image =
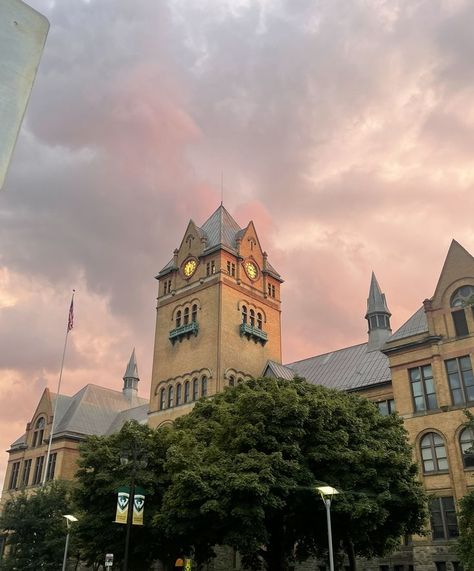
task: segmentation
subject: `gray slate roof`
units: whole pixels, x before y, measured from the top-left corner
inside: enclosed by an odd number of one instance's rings
[[[125,410],[121,412],[116,415],[114,420],[108,429],[107,434],[112,434],[119,431],[122,428],[123,424],[129,420],[135,420],[142,424],[146,423],[148,417],[149,403],[133,408]]]
[[[290,375],[302,377],[311,383],[335,389],[348,391],[361,389],[373,385],[390,382],[391,378],[388,359],[384,354],[379,351],[367,352],[367,343],[363,343],[306,359],[285,365],[269,362],[266,371],[271,371],[276,376],[290,380]]]
[[[386,341],[388,342],[423,333],[428,332],[428,326],[425,312],[423,306],[422,306]]]

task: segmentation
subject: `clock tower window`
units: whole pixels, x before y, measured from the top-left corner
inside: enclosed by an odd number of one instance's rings
[[[168,389],[168,408],[172,408],[174,405],[174,387],[172,386],[171,385]]]
[[[199,396],[199,388],[198,379],[196,378],[194,379],[193,380],[193,401],[194,401],[198,400]]]
[[[188,381],[186,381],[184,387],[184,402],[187,403],[189,402],[190,398],[190,382]]]
[[[207,396],[208,380],[206,376],[203,376],[201,380],[201,395],[202,397],[206,397]]]
[[[160,391],[160,410],[164,410],[166,406],[166,392],[165,388],[162,388]]]
[[[244,304],[244,306],[242,306],[242,323],[245,324],[247,323],[247,308]]]
[[[181,325],[181,311],[178,311],[176,315],[176,328],[180,327]]]
[[[257,327],[258,329],[262,329],[262,315],[261,313],[257,313]]]
[[[182,404],[182,385],[180,384],[178,384],[176,388],[176,405],[178,406]]]
[[[255,313],[253,309],[251,309],[250,312],[250,324],[253,328],[255,325]]]
[[[186,325],[189,323],[189,307],[187,307],[184,309],[184,313],[183,324]]]
[[[192,322],[196,322],[197,320],[197,306],[195,303],[192,307]]]

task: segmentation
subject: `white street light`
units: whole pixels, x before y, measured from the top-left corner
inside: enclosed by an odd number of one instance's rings
[[[66,520],[67,528],[67,533],[65,547],[64,556],[63,560],[62,571],[66,571],[67,558],[69,542],[70,530],[70,525],[73,523],[78,521],[78,520],[74,515],[68,514],[67,515],[63,515],[63,516]]]
[[[319,492],[324,503],[326,508],[328,535],[329,558],[330,566],[330,571],[334,571],[334,559],[333,555],[332,534],[331,520],[330,511],[331,501],[334,495],[339,494],[338,490],[330,486],[321,486],[316,488]]]

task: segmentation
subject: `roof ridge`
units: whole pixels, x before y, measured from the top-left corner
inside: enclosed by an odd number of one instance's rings
[[[305,361],[319,357],[323,357],[331,354],[336,353],[356,347],[366,345],[369,343],[365,342],[361,342],[363,343],[358,343],[356,344],[331,351],[328,351],[325,353],[315,355],[299,360],[293,362],[287,365],[283,365],[288,367],[297,363],[301,363]]]

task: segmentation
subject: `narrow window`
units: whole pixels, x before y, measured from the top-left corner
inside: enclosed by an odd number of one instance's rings
[[[23,469],[22,480],[22,485],[24,486],[28,486],[31,468],[32,461],[31,459],[27,459],[24,463]]]
[[[49,480],[55,479],[54,478],[57,453],[51,453],[49,457],[47,469],[47,474],[46,479]]]
[[[474,468],[474,431],[468,427],[464,428],[460,434],[460,445],[464,468]]]
[[[231,274],[231,262],[229,261],[227,261],[227,272],[230,276]]]
[[[409,369],[409,373],[413,402],[415,411],[433,410],[437,408],[437,402],[433,378],[431,365],[425,365],[425,366]]]
[[[168,294],[167,293],[167,289],[168,283],[166,280],[164,283],[164,295]]]
[[[247,308],[244,304],[244,306],[242,306],[242,323],[245,324],[247,323]]]
[[[232,277],[235,277],[236,273],[236,265],[237,264],[233,263],[231,265],[231,273]]]
[[[454,405],[465,404],[474,401],[474,376],[473,374],[471,360],[469,356],[465,356],[458,358],[445,361],[448,378],[451,391],[452,399]]]
[[[206,397],[207,396],[208,386],[208,380],[206,376],[203,376],[201,380],[201,395],[202,397]]]
[[[430,516],[433,539],[448,539],[458,537],[458,528],[453,497],[442,497],[440,498],[435,498],[430,501]]]
[[[250,312],[250,324],[253,328],[255,325],[255,313],[253,309],[251,309]]]
[[[211,261],[211,274],[215,274],[216,272],[216,266],[215,261]]]
[[[172,386],[171,385],[168,389],[168,408],[170,408],[174,406],[174,387]]]
[[[33,436],[33,442],[32,446],[35,447],[41,446],[43,442],[44,434],[45,421],[44,417],[42,417],[37,420]]]
[[[275,298],[276,296],[275,291],[275,287],[274,285],[270,286],[272,287],[272,297]]]
[[[189,323],[189,307],[186,307],[184,310],[183,324],[186,325]]]
[[[188,381],[186,381],[184,387],[184,402],[187,403],[189,402],[190,398],[190,382]]]
[[[443,438],[436,433],[430,432],[423,437],[420,443],[420,448],[423,464],[423,469],[424,473],[440,472],[448,470],[448,464],[445,444]]]
[[[198,400],[199,396],[199,386],[198,379],[196,378],[194,379],[193,380],[193,401],[194,401]]]
[[[206,265],[206,274],[207,276],[211,275],[211,266],[210,262],[207,262]]]
[[[12,468],[10,479],[9,489],[15,489],[17,488],[19,472],[20,470],[20,462],[18,461],[13,463]]]
[[[176,315],[176,328],[179,328],[181,325],[181,311],[178,311]]]
[[[44,461],[44,457],[42,456],[36,459],[35,467],[34,471],[33,480],[32,484],[35,485],[39,484],[41,481],[43,466]]]
[[[271,284],[268,284],[268,295],[271,296]]]
[[[165,388],[162,388],[160,391],[160,410],[164,410],[166,406],[166,393]]]
[[[465,310],[461,309],[452,312],[453,321],[455,329],[456,336],[460,337],[463,336],[467,336],[469,333],[466,317]]]
[[[262,315],[261,313],[257,313],[257,328],[261,330],[262,328]]]
[[[197,320],[197,306],[195,303],[192,307],[192,322],[196,322]]]
[[[182,385],[180,384],[178,384],[176,388],[176,405],[178,406],[182,404]]]

